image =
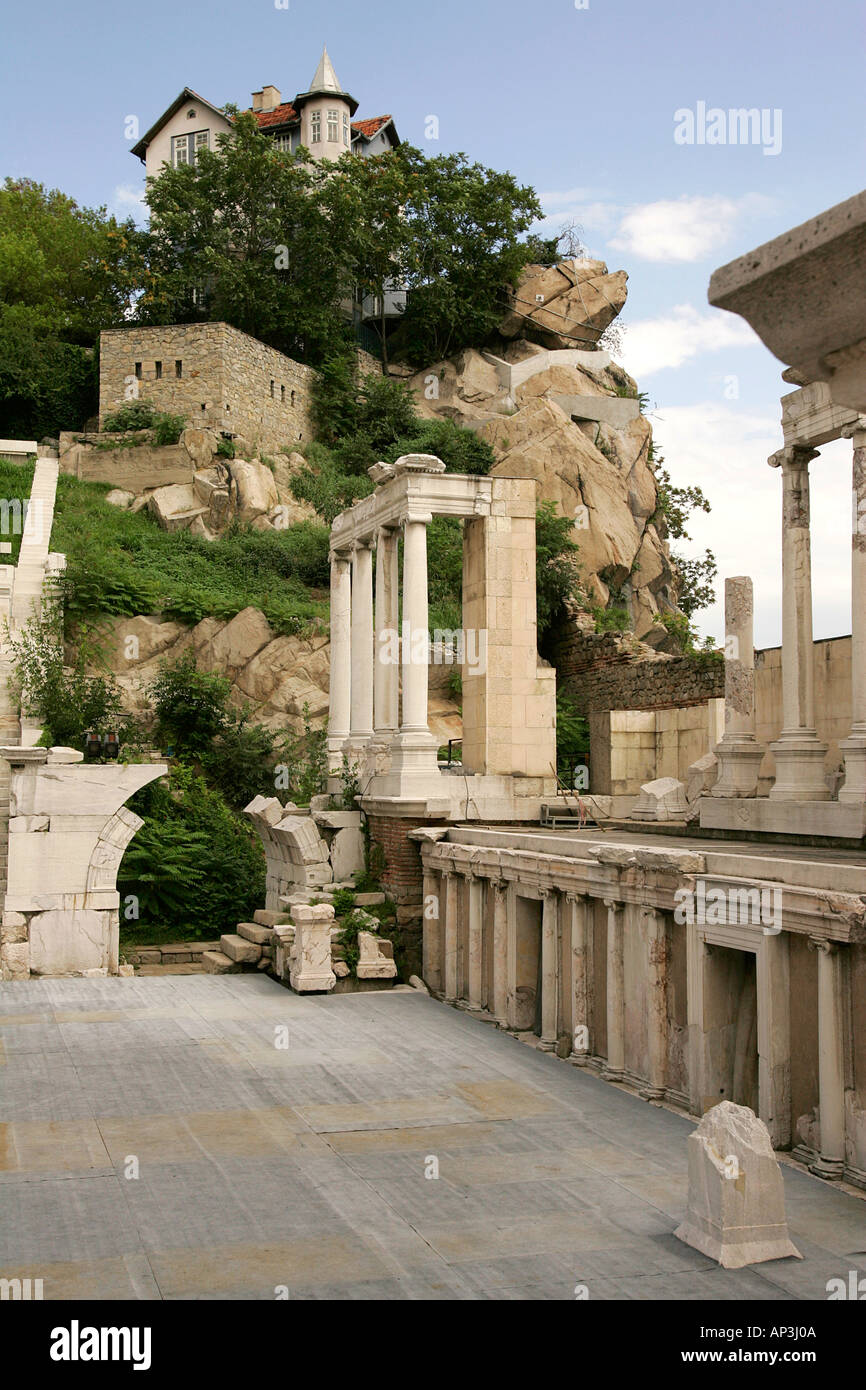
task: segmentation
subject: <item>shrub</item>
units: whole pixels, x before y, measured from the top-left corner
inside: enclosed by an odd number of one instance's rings
[[[148,688],[156,717],[155,735],[163,746],[171,746],[178,755],[189,754],[196,755],[207,754],[213,739],[227,727],[226,707],[232,684],[223,676],[197,671],[194,656],[185,655],[173,663],[163,664]]]
[[[123,710],[122,693],[112,675],[88,675],[85,667],[92,652],[87,632],[82,632],[76,653],[76,665],[71,669],[65,666],[59,614],[52,607],[40,618],[34,619],[12,639],[14,672],[12,684],[26,715],[40,719],[45,727],[42,741],[49,746],[68,746],[84,751],[85,736],[89,730],[102,734],[115,731],[122,742],[135,734],[135,721]]]
[[[235,446],[232,440],[221,437],[218,441],[216,453],[217,457],[224,458],[230,460],[234,459],[236,455],[236,451]]]
[[[250,826],[233,812],[219,792],[208,788],[203,778],[184,766],[175,766],[170,777],[141,789],[130,801],[130,806],[146,823],[127,849],[117,879],[122,897],[131,894],[139,898],[142,923],[159,927],[164,916],[169,914],[180,931],[200,937],[217,937],[224,932],[233,931],[238,921],[250,917],[263,901],[265,890],[265,861],[260,842]]]
[[[404,454],[418,453],[435,455],[445,463],[447,471],[480,475],[488,474],[495,461],[495,455],[490,445],[473,431],[448,420],[421,421],[412,432],[398,439],[385,452],[383,457],[386,462],[393,462]]]
[[[578,561],[579,546],[572,540],[573,524],[570,518],[557,515],[555,502],[543,502],[536,512],[536,564],[537,608],[539,643],[561,621],[566,600],[574,598],[578,591],[580,575]]]
[[[241,810],[258,794],[273,795],[274,786],[273,764],[277,755],[277,735],[263,726],[250,723],[248,711],[230,717],[201,758],[201,764],[210,785],[218,789],[231,807]]]
[[[105,417],[103,423],[104,432],[113,433],[149,429],[154,425],[157,412],[152,400],[138,399],[127,403]]]
[[[595,629],[596,633],[613,632],[623,632],[628,630],[630,625],[630,616],[627,609],[619,607],[604,609],[600,607],[594,607],[591,612],[595,622]]]
[[[152,434],[154,444],[158,446],[176,445],[179,441],[180,437],[186,426],[185,416],[168,413],[160,413],[155,417]]]

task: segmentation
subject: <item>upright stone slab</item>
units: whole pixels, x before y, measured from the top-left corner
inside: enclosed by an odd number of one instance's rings
[[[755,738],[755,711],[753,617],[754,605],[752,580],[746,575],[725,580],[725,732],[715,751],[718,760],[719,774],[710,794],[718,798],[754,797],[757,792],[758,776],[765,749]]]
[[[709,1110],[688,1140],[689,1191],[687,1216],[674,1235],[728,1269],[787,1257],[802,1258],[790,1240],[786,1221],[782,1173],[774,1154],[768,1130],[749,1108],[725,1101]]]
[[[689,811],[684,784],[674,778],[666,777],[657,779],[643,785],[631,812],[631,819],[650,821],[685,821]]]

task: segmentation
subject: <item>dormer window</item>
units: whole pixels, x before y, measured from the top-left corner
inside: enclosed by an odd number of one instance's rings
[[[339,111],[336,109],[328,109],[328,143],[338,143],[339,139]]]
[[[321,111],[314,111],[311,117],[311,144],[321,143],[322,137],[322,120]]]

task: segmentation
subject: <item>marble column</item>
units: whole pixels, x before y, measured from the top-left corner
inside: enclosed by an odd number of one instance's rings
[[[444,932],[444,996],[447,1001],[454,1002],[458,997],[458,954],[459,948],[458,927],[459,879],[457,873],[450,871],[443,872],[446,888],[446,898]]]
[[[374,648],[373,615],[372,554],[369,543],[359,542],[355,547],[353,556],[352,593],[351,657],[352,671],[351,726],[350,735],[352,751],[356,756],[365,752],[373,733],[373,662]]]
[[[443,951],[442,912],[440,880],[438,875],[425,868],[423,878],[422,965],[424,982],[432,992],[441,993],[443,988]]]
[[[398,531],[384,527],[378,534],[376,553],[376,589],[375,622],[376,631],[374,695],[374,730],[377,743],[390,744],[398,729],[399,682],[400,659],[398,621],[399,578],[398,573]]]
[[[866,800],[866,426],[866,421],[862,416],[860,425],[853,430],[852,523],[852,670],[851,679],[852,725],[848,737],[840,743],[840,751],[844,754],[845,781],[839,792],[839,802],[863,804]]]
[[[482,1007],[483,926],[484,892],[483,880],[471,874],[468,880],[468,906],[469,910],[468,933],[468,1002],[470,1010],[480,1012]]]
[[[605,1080],[618,1081],[623,1080],[625,1064],[625,1020],[624,1016],[625,998],[624,971],[624,905],[616,900],[606,899],[607,917],[607,980],[606,1003],[607,1043],[607,1061],[602,1073]]]
[[[437,764],[437,744],[428,727],[429,636],[428,617],[427,527],[432,517],[428,515],[423,517],[411,516],[405,521],[403,544],[402,717],[399,731],[393,743],[392,772],[396,777],[396,795],[421,797],[436,795],[441,778]]]
[[[506,882],[499,880],[492,884],[494,894],[493,913],[493,999],[492,1012],[500,1025],[507,1026],[507,950],[508,940],[507,907],[508,899]]]
[[[351,652],[351,576],[349,555],[331,553],[330,613],[330,684],[328,742],[328,765],[330,774],[337,775],[341,772],[344,746],[350,732],[352,663]]]
[[[665,923],[662,912],[654,908],[642,908],[642,913],[646,929],[647,967],[647,988],[646,995],[648,1083],[639,1092],[647,1100],[657,1100],[664,1098],[667,1072],[668,1021],[667,1016],[667,949]]]
[[[722,740],[714,749],[719,765],[719,776],[712,790],[713,797],[752,797],[756,796],[759,770],[765,751],[764,746],[757,743],[755,734],[754,648],[753,643],[753,587],[751,577],[742,576],[725,579],[725,730]]]
[[[820,1155],[810,1167],[813,1172],[824,1178],[839,1179],[843,1174],[845,1156],[844,1137],[845,1122],[844,1099],[842,976],[840,950],[834,943],[824,940],[812,941],[818,953],[818,1032]]]
[[[824,777],[824,761],[828,745],[819,741],[815,730],[810,529],[809,462],[818,455],[812,448],[790,446],[773,455],[769,461],[772,467],[781,467],[783,483],[783,533],[782,537],[783,619],[782,662],[783,728],[777,741],[770,745],[776,763],[776,779],[770,794],[771,800],[793,801],[828,800],[830,791]]]
[[[565,897],[570,909],[570,979],[567,986],[570,990],[570,1017],[572,1041],[572,1050],[569,1059],[575,1065],[585,1065],[589,1054],[588,924],[589,902],[585,896],[569,892]]]
[[[558,1028],[558,953],[559,894],[554,890],[544,892],[542,903],[541,954],[541,1028],[540,1051],[555,1051]]]

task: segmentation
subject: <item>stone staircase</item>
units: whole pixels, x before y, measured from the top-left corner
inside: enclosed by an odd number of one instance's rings
[[[240,973],[272,969],[275,949],[275,925],[288,923],[288,914],[259,909],[254,915],[254,922],[239,922],[236,933],[222,934],[218,950],[206,950],[200,958],[206,973],[215,974]]]

